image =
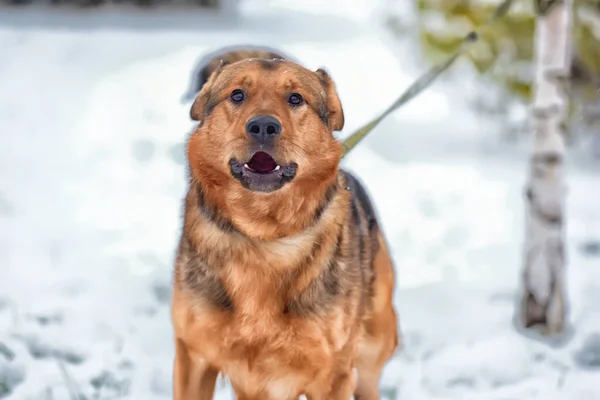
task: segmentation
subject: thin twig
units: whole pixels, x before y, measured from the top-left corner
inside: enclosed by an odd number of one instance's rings
[[[66,386],[70,396],[71,400],[88,400],[83,394],[78,384],[74,378],[70,374],[67,369],[62,360],[58,359],[57,363]]]

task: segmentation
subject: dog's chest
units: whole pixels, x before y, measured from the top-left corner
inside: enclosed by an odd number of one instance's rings
[[[232,253],[229,262],[221,267],[218,278],[227,294],[229,307],[201,307],[195,311],[194,320],[195,330],[202,339],[198,355],[215,366],[233,381],[234,386],[242,387],[244,391],[258,390],[251,398],[297,398],[297,394],[313,381],[324,375],[330,366],[334,365],[336,355],[349,339],[349,320],[342,312],[328,314],[325,323],[323,315],[301,315],[289,310],[286,304],[305,289],[296,289],[295,293],[290,288],[297,284],[297,277],[290,273],[304,261],[316,242],[314,235],[307,235],[271,243],[259,253],[254,253],[252,257]],[[320,268],[315,268],[314,275],[303,276],[307,286],[311,279],[316,278]],[[287,397],[292,392],[296,397]]]
[[[253,398],[287,399],[291,398],[296,399],[311,382],[322,378],[335,359],[336,349],[328,330],[313,322],[288,320],[258,313],[254,316],[235,316],[229,323],[223,324],[219,343],[214,347],[211,355],[219,365],[221,370],[231,381],[235,387]]]

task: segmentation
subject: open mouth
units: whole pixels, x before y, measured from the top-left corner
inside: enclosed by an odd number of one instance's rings
[[[244,168],[252,172],[260,174],[268,174],[273,173],[281,169],[281,166],[277,164],[273,158],[267,153],[263,151],[259,151],[253,155],[251,159],[245,164],[244,163]]]
[[[293,163],[287,164],[280,164],[268,153],[264,151],[256,151],[248,161],[244,163],[234,159],[230,160],[231,173],[247,189],[258,192],[271,192],[280,188],[286,183],[292,180],[296,174],[297,164]]]

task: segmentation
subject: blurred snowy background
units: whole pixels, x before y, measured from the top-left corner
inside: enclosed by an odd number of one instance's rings
[[[457,1],[361,0],[228,0],[222,12],[186,7],[77,6],[0,5],[0,397],[15,400],[170,399],[173,344],[169,309],[171,272],[186,180],[182,142],[193,125],[188,116],[190,103],[181,103],[197,58],[223,45],[251,43],[277,47],[314,69],[325,65],[335,79],[346,113],[346,135],[380,112],[426,68],[452,46],[451,26],[462,35],[470,28],[464,21],[451,25],[454,11],[443,8]],[[530,89],[526,65],[532,20],[517,18],[502,31],[515,35],[512,42],[526,46],[518,60],[503,64],[499,45],[461,61],[423,94],[383,122],[343,163],[366,182],[379,210],[398,270],[396,300],[406,347],[386,368],[382,383],[386,399],[600,400],[600,164],[593,110],[575,117],[568,164],[567,276],[573,328],[561,346],[533,340],[515,330],[512,320],[520,275],[524,217],[523,187],[527,170],[528,135],[526,106]],[[580,52],[597,64],[597,43],[588,40]],[[232,399],[230,388],[222,382],[217,399]],[[527,73],[516,73],[506,65],[517,65]],[[428,6],[438,14],[425,18]],[[581,92],[596,94],[593,84]],[[580,95],[583,106],[595,103]],[[490,5],[490,0],[464,3]],[[473,6],[472,15],[486,12]],[[593,35],[595,24],[582,37]]]

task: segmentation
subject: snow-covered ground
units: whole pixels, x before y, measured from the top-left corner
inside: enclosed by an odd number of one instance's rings
[[[0,393],[12,386],[11,400],[70,399],[69,394],[80,391],[89,399],[170,399],[173,344],[169,313],[169,284],[185,185],[182,142],[192,125],[188,118],[189,104],[180,103],[196,59],[204,52],[225,44],[256,43],[280,47],[314,69],[325,64],[335,79],[345,107],[347,134],[383,109],[416,77],[416,59],[405,46],[389,47],[370,17],[376,2],[329,0],[327,9],[308,1],[261,1],[274,7],[263,11],[252,0],[234,17],[220,17],[177,11],[160,14],[107,11],[73,17],[76,11],[0,10]],[[395,299],[401,318],[406,348],[386,368],[382,385],[388,399],[539,399],[600,400],[600,166],[580,166],[574,158],[569,167],[568,238],[569,259],[568,276],[574,331],[560,348],[528,338],[515,330],[512,319],[519,274],[523,218],[522,188],[526,169],[524,154],[497,142],[494,126],[468,111],[466,96],[479,88],[465,79],[439,83],[381,124],[368,140],[349,155],[344,164],[363,178],[375,198],[397,267],[398,288]],[[231,399],[230,389],[222,383],[218,399]]]

